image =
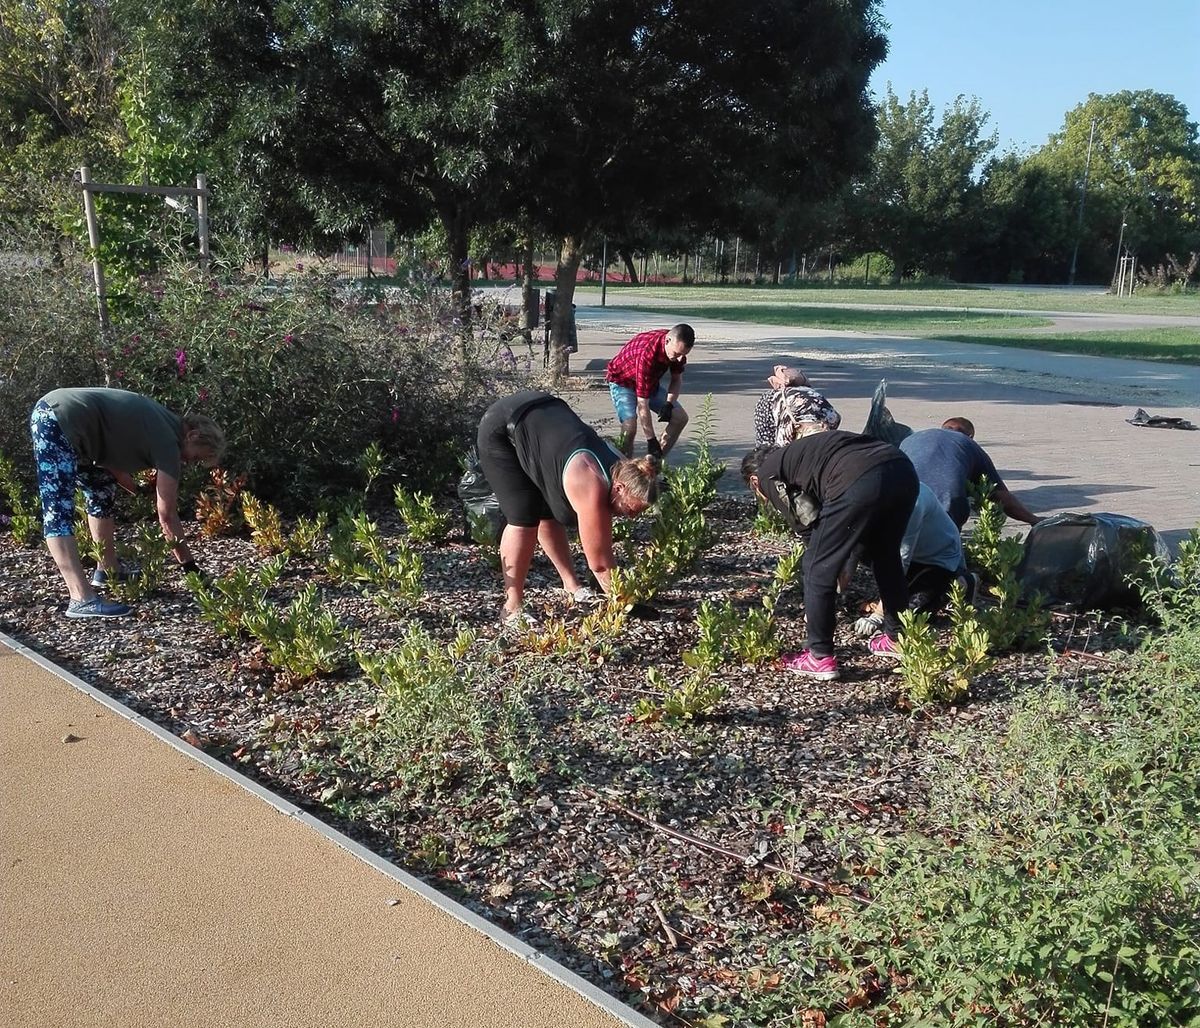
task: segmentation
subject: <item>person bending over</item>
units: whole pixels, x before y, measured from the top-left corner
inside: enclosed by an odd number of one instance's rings
[[[617,418],[621,425],[621,442],[626,456],[632,456],[634,443],[639,430],[645,439],[648,454],[662,458],[668,454],[681,434],[689,419],[679,400],[687,358],[695,342],[695,332],[688,324],[677,324],[673,328],[640,333],[627,342],[607,365],[606,377]],[[656,433],[652,412],[658,413],[658,421],[667,424],[660,439]],[[664,385],[663,380],[669,370],[669,384]]]
[[[579,601],[592,595],[577,579],[565,530],[576,527],[588,565],[606,594],[611,590],[611,572],[615,565],[612,543],[613,516],[637,516],[657,500],[659,461],[649,456],[636,461],[625,457],[582,421],[564,401],[545,392],[529,390],[493,402],[480,422],[477,441],[480,463],[507,521],[499,543],[505,594],[501,618],[508,624],[522,623],[525,582],[536,544],[540,544],[559,574],[565,591]]]
[[[69,596],[67,618],[119,617],[129,613],[129,605],[101,599],[95,588],[124,577],[116,556],[114,511],[117,486],[136,493],[135,472],[154,469],[157,514],[163,534],[184,571],[197,570],[178,515],[178,487],[183,465],[194,461],[212,465],[224,454],[225,440],[221,429],[206,415],[190,414],[180,417],[149,398],[130,391],[105,388],[64,388],[49,392],[34,404],[30,424],[47,546],[66,585]],[[83,568],[74,534],[76,486],[83,490],[89,529],[101,552],[100,564],[89,580]]]
[[[981,476],[993,486],[992,496],[1002,507],[1008,516],[1033,526],[1043,519],[1029,511],[1007,488],[989,456],[974,439],[974,426],[967,418],[955,417],[946,420],[940,428],[917,431],[901,441],[900,448],[911,460],[921,481],[932,489],[939,502],[960,531],[970,515],[969,485],[975,483]]]
[[[782,659],[785,667],[801,675],[822,680],[834,680],[840,675],[833,645],[838,577],[854,553],[860,554],[874,572],[883,606],[883,629],[867,643],[874,654],[898,657],[899,615],[909,600],[899,548],[917,496],[918,481],[910,461],[893,445],[815,423],[802,427],[803,435],[785,447],[773,450],[758,449],[747,455],[742,464],[743,478],[758,497],[776,508],[807,541],[803,562],[803,594],[808,636],[807,649]]]

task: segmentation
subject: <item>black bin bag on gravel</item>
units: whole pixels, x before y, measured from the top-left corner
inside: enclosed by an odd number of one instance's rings
[[[465,537],[480,542],[498,542],[506,522],[496,496],[479,463],[476,452],[473,448],[466,458],[464,471],[457,486],[457,496],[463,505],[466,524]]]
[[[1164,541],[1152,526],[1135,518],[1113,513],[1084,514],[1066,512],[1049,517],[1032,527],[1026,538],[1024,555],[1016,575],[1026,596],[1040,593],[1049,603],[1070,605],[1084,610],[1132,607],[1140,604],[1139,592],[1127,579],[1144,573],[1146,557],[1168,558],[1169,554]]]

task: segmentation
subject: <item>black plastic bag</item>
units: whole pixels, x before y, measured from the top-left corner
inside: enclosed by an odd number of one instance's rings
[[[1039,592],[1051,604],[1067,604],[1083,609],[1107,609],[1139,606],[1139,592],[1127,579],[1144,573],[1146,557],[1168,558],[1169,554],[1163,539],[1152,526],[1135,518],[1113,513],[1080,514],[1067,512],[1052,516],[1032,527],[1026,539],[1024,556],[1017,570],[1017,576],[1026,597]]]
[[[895,421],[886,405],[886,396],[887,384],[886,379],[882,379],[874,392],[872,403],[862,434],[883,441],[896,445],[912,433],[912,429],[908,426]]]
[[[456,493],[463,505],[466,528],[465,536],[480,544],[498,543],[506,523],[497,498],[480,465],[475,451],[471,450],[465,462],[465,470],[458,483]]]

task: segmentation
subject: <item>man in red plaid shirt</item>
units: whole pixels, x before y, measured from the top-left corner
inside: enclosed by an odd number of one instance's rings
[[[606,376],[617,417],[621,424],[623,450],[628,457],[632,455],[635,437],[640,429],[646,441],[647,452],[653,456],[664,457],[675,443],[688,421],[688,415],[678,401],[688,354],[694,345],[695,332],[688,324],[679,324],[671,328],[640,333],[627,342],[608,364]],[[666,424],[661,439],[657,436],[651,412],[657,413],[658,421]],[[663,379],[667,371],[671,371],[669,385],[664,386]]]

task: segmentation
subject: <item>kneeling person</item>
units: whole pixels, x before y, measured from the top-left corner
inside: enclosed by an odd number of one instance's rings
[[[657,499],[659,463],[650,457],[636,461],[624,457],[579,418],[563,400],[541,391],[524,391],[496,401],[483,416],[478,431],[479,460],[507,521],[499,543],[505,590],[503,620],[520,619],[525,583],[536,544],[540,544],[559,574],[565,591],[577,599],[589,594],[576,576],[565,529],[576,526],[587,562],[605,592],[610,592],[610,574],[615,565],[612,547],[612,517],[639,515]]]

